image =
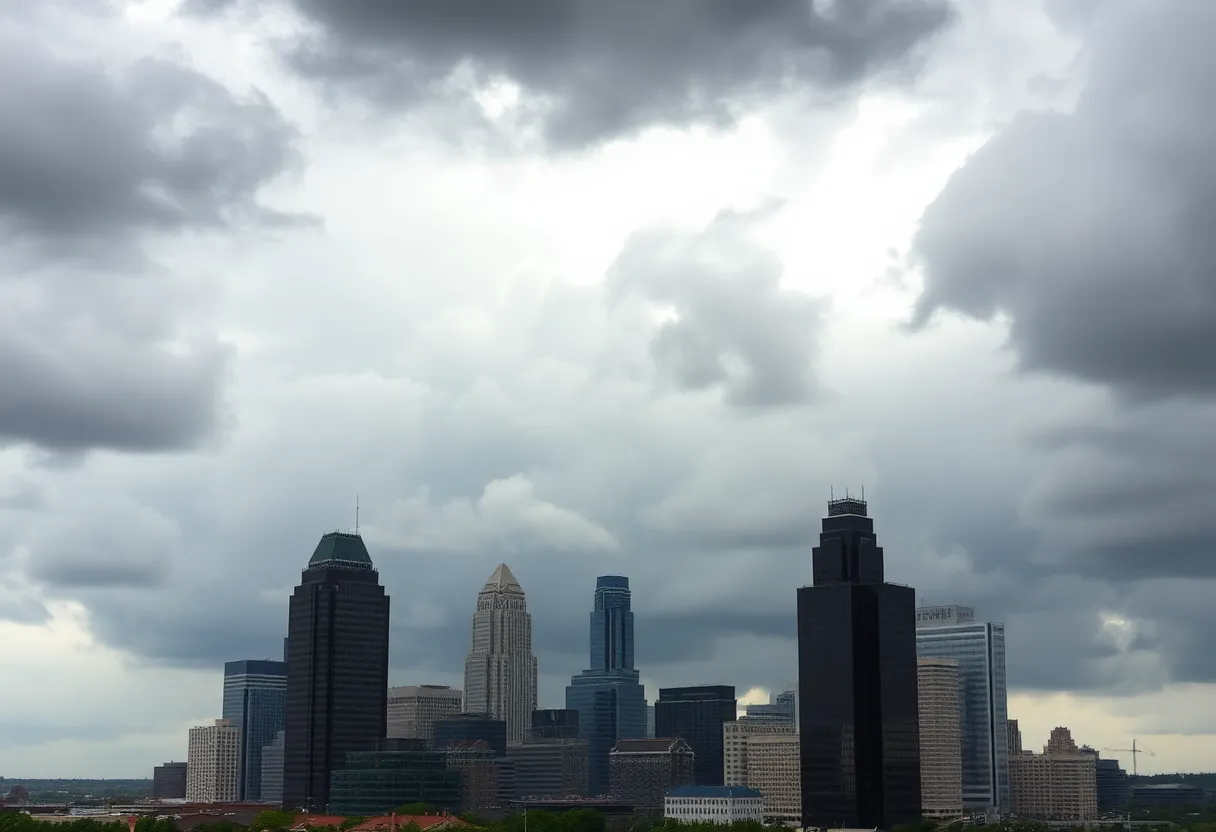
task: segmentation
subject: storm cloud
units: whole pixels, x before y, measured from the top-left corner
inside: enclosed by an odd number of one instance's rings
[[[336,4],[321,0],[291,0],[290,5],[310,24],[308,37],[284,47],[290,65],[304,76],[364,95],[394,109],[445,95],[460,95],[452,76],[466,73],[477,87],[504,80],[522,87],[524,111],[538,122],[549,145],[559,148],[582,147],[658,125],[682,127],[695,123],[730,125],[750,106],[778,94],[807,87],[831,91],[877,76],[909,70],[921,44],[950,23],[954,14],[945,0],[856,0],[828,3],[792,2],[760,3],[684,0],[659,4],[638,0],[608,4],[587,0],[530,0],[516,3],[370,0]],[[204,13],[241,5],[240,0],[191,0],[187,8]]]

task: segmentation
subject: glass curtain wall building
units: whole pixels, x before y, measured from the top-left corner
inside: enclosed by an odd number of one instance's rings
[[[634,623],[628,577],[621,576],[600,576],[597,580],[590,617],[590,667],[572,679],[566,690],[566,708],[579,712],[579,736],[588,743],[588,790],[591,795],[607,794],[609,787],[609,755],[617,740],[645,738],[647,728],[647,707],[639,673],[634,664]]]
[[[953,659],[959,663],[963,692],[962,781],[964,806],[972,810],[1009,812],[1011,807],[1009,787],[1005,637],[1003,624],[976,622],[973,608],[955,605],[918,608],[917,613],[917,652],[919,657]]]
[[[268,660],[244,660],[225,663],[222,716],[240,730],[238,795],[240,800],[259,801],[263,799],[261,785],[263,747],[272,743],[284,724],[286,687],[286,666],[284,662]]]

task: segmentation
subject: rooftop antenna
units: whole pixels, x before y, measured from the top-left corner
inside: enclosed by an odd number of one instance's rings
[[[835,497],[834,496],[834,485],[830,485],[830,500],[834,501]]]
[[[865,499],[865,496],[864,483],[861,487],[861,499],[864,503]]]
[[[355,534],[357,535],[359,532],[359,496],[360,495],[356,494],[356,513]]]

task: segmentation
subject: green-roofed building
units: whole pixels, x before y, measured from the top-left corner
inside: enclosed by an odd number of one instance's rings
[[[389,601],[364,542],[358,534],[331,532],[322,536],[290,600],[288,637],[286,646],[287,680],[283,775],[283,808],[324,811],[329,801],[331,773],[342,766],[349,753],[366,751],[386,736]]]

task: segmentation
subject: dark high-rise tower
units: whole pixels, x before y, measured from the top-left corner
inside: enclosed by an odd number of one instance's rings
[[[724,723],[737,720],[737,701],[734,686],[712,685],[686,687],[660,689],[655,708],[655,733],[657,737],[680,737],[690,746],[694,754],[695,785],[724,785]]]
[[[283,807],[324,811],[328,801],[331,770],[341,767],[348,752],[365,751],[386,735],[389,602],[360,535],[335,532],[323,535],[290,601],[289,616],[283,787]]]
[[[646,701],[638,670],[634,666],[634,626],[628,577],[602,576],[597,579],[590,619],[590,667],[572,679],[566,690],[566,707],[579,713],[579,736],[588,742],[588,785],[590,795],[606,794],[609,786],[609,755],[617,740],[644,738],[646,733]]]
[[[849,498],[829,502],[818,546],[813,549],[813,586],[798,589],[799,692],[803,825],[827,828],[886,828],[919,820],[921,810],[914,589],[884,582],[883,549],[878,546],[865,501]]]

